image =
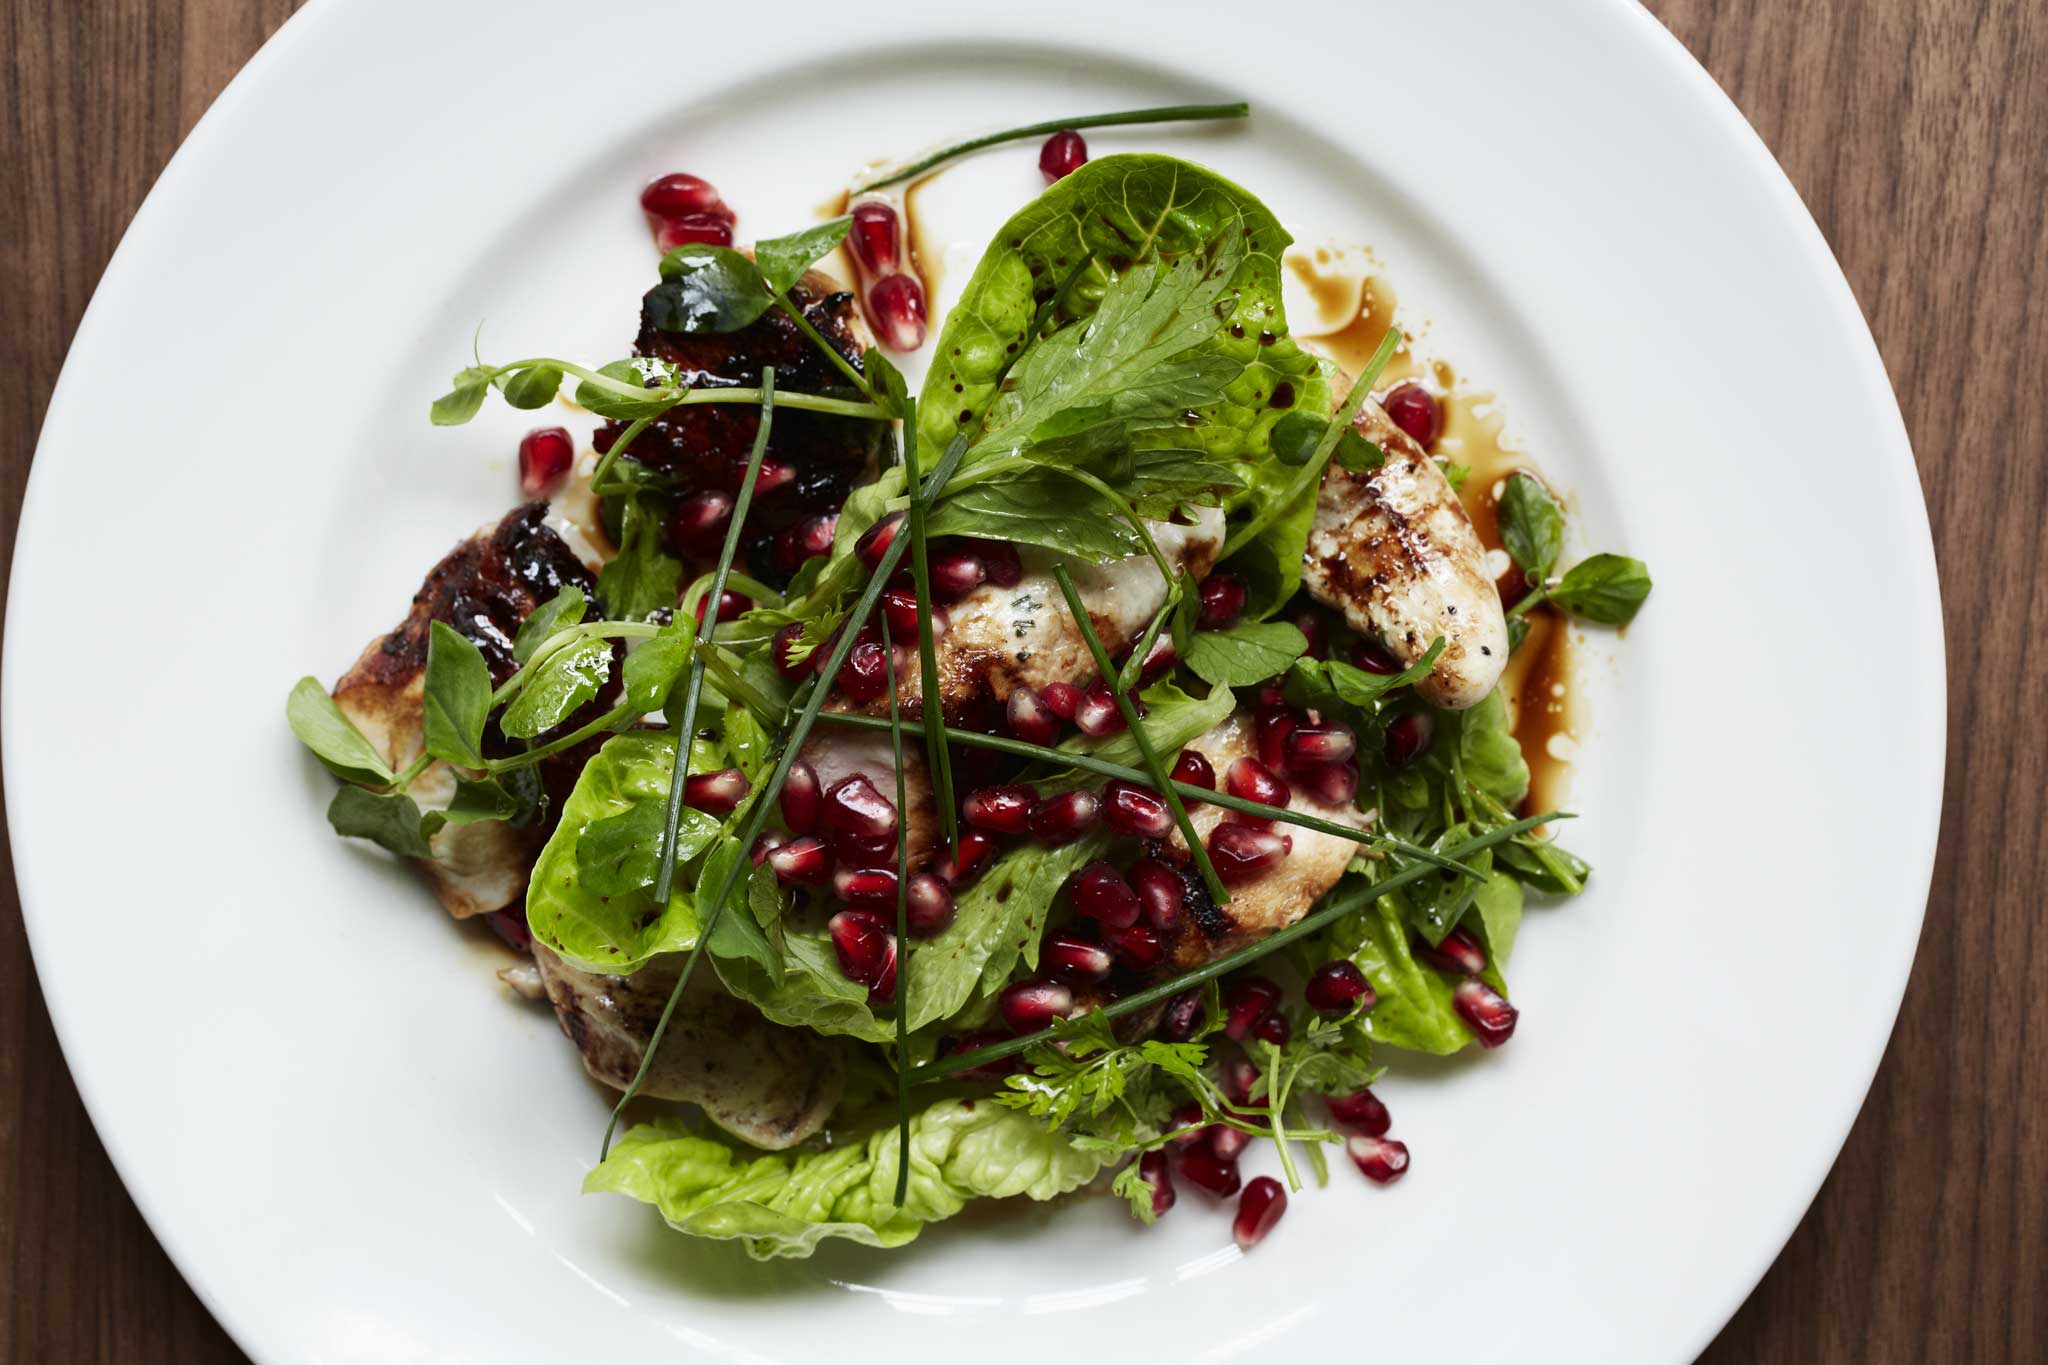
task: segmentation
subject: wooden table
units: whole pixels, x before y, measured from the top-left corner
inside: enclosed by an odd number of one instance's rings
[[[1940,558],[1948,632],[1951,738],[1944,823],[1926,931],[1891,1048],[1840,1161],[1778,1263],[1703,1359],[1715,1362],[2048,1361],[2048,1010],[2035,1003],[2048,991],[2048,838],[2048,599],[2041,563],[2048,477],[2048,6],[2037,0],[1758,3],[1754,0],[1663,0],[1653,6],[1745,110],[1805,196],[1870,317],[1912,431]],[[295,5],[287,0],[8,0],[5,193],[0,199],[8,320],[0,332],[0,536],[11,544],[37,428],[74,328],[113,247],[161,167],[228,79]],[[62,1063],[30,963],[10,873],[0,908],[0,1362],[226,1362],[243,1360],[166,1260],[107,1163]],[[1729,1161],[1768,1136],[1768,1121],[1728,1095]],[[1742,422],[1741,394],[1727,394],[1730,424]],[[1884,640],[1872,640],[1871,668],[1884,668]]]

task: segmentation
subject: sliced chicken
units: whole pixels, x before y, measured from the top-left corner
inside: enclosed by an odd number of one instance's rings
[[[437,620],[453,627],[480,648],[496,684],[513,673],[512,641],[529,612],[571,584],[592,592],[595,581],[583,563],[545,522],[546,504],[525,504],[462,543],[429,572],[403,623],[368,646],[333,691],[337,705],[397,770],[409,764],[422,751],[425,672],[430,625]],[[415,863],[445,908],[459,919],[523,902],[529,872],[548,831],[490,821],[443,828],[431,841],[436,857]],[[444,809],[454,795],[457,773],[438,761],[414,780],[409,792],[425,810]]]
[[[1446,646],[1429,676],[1417,684],[1417,692],[1434,705],[1458,710],[1479,703],[1493,690],[1509,657],[1506,623],[1497,590],[1484,565],[1484,549],[1456,493],[1437,464],[1370,399],[1355,423],[1360,433],[1386,451],[1385,465],[1368,473],[1352,473],[1332,463],[1323,480],[1305,554],[1303,584],[1315,598],[1342,611],[1352,627],[1380,641],[1404,662],[1413,663],[1441,636]]]
[[[772,1151],[789,1148],[818,1133],[842,1094],[844,1073],[840,1047],[809,1032],[772,1024],[750,1005],[729,995],[710,970],[699,968],[674,1015],[641,1092],[650,1097],[696,1103],[716,1125],[757,1148]],[[575,968],[539,943],[533,949],[548,998],[592,1078],[622,1091],[639,1070],[653,1032],[682,966],[683,954],[660,957],[629,978],[594,974]]]

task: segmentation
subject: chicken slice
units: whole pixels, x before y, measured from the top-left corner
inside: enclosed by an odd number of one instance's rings
[[[1509,657],[1507,627],[1497,590],[1484,565],[1484,548],[1455,492],[1439,466],[1370,399],[1356,421],[1358,431],[1386,451],[1384,466],[1358,474],[1332,464],[1324,477],[1304,557],[1303,584],[1316,599],[1342,611],[1352,627],[1381,642],[1407,664],[1420,659],[1439,635],[1446,646],[1429,676],[1415,684],[1418,692],[1433,705],[1454,709],[1470,708],[1492,692]]]
[[[763,1151],[784,1150],[818,1133],[841,1096],[845,1076],[840,1048],[829,1039],[771,1023],[750,1005],[728,994],[710,971],[700,970],[694,976],[670,1023],[641,1092],[650,1097],[697,1103],[717,1126]],[[629,977],[595,974],[575,968],[543,945],[533,945],[543,985],[564,1032],[576,1046],[591,1077],[623,1091],[641,1067],[648,1042],[681,970],[684,954],[663,955]]]

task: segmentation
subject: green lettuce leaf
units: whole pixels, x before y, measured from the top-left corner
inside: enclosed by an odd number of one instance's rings
[[[1350,958],[1366,975],[1379,1001],[1359,1022],[1373,1042],[1441,1055],[1458,1052],[1474,1038],[1451,1004],[1455,981],[1414,956],[1409,924],[1411,912],[1402,893],[1397,891],[1380,897],[1360,913],[1340,921],[1330,936],[1333,953]],[[1497,968],[1505,953],[1494,944],[1484,979],[1506,995],[1505,983]],[[1519,920],[1520,898],[1516,887],[1513,916]],[[1489,890],[1488,897],[1505,897],[1505,890]],[[1497,913],[1506,914],[1505,905],[1496,901]],[[1497,873],[1486,884],[1491,888]],[[1512,888],[1515,883],[1500,876]]]

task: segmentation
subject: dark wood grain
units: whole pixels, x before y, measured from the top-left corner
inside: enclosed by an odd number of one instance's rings
[[[1779,1261],[1703,1359],[1715,1363],[2048,1361],[2048,1014],[2030,1003],[2048,974],[2048,933],[2039,899],[2048,884],[2048,650],[2048,591],[2041,587],[2048,472],[2048,7],[2036,0],[1982,3],[1660,0],[1651,7],[1722,83],[1781,159],[1838,254],[1877,335],[1912,433],[1940,556],[1948,634],[1951,734],[1944,821],[1932,903],[1904,1010],[1876,1084],[1837,1166]],[[35,434],[70,337],[110,252],[156,174],[222,86],[293,7],[292,0],[6,0],[5,194],[0,197],[7,324],[0,331],[0,536],[11,545]],[[10,874],[0,903],[0,1362],[234,1362],[242,1359],[159,1251],[101,1152],[59,1055],[27,952]],[[1768,1127],[1730,1095],[1731,1159]]]

